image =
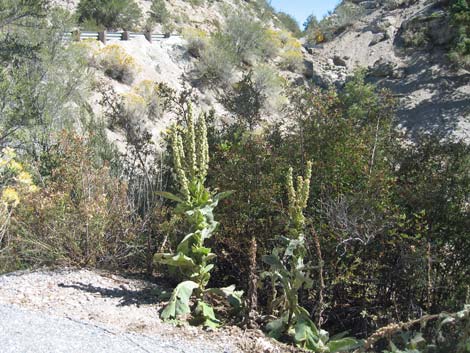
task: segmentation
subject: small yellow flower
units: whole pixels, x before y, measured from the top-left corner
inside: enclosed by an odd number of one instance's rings
[[[18,194],[16,190],[10,187],[6,187],[8,188],[3,189],[2,194],[2,200],[9,205],[11,205],[14,207],[18,205],[20,201],[19,195]]]
[[[35,185],[30,185],[28,189],[30,191],[28,192],[34,193],[38,191],[40,189]]]
[[[32,175],[27,172],[22,171],[22,172],[19,173],[17,177],[17,181],[22,184],[27,185],[31,185],[33,184]]]
[[[22,171],[23,170],[23,166],[21,164],[14,160],[11,160],[8,165],[9,169],[13,170],[12,171],[17,173]]]
[[[16,157],[16,153],[15,152],[12,148],[8,147],[7,147],[2,150],[3,155],[9,158],[10,159],[14,158]]]

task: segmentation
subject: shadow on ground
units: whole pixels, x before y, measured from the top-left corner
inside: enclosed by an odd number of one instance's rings
[[[160,287],[148,287],[137,290],[131,290],[126,288],[122,285],[117,288],[105,288],[79,282],[76,282],[72,284],[65,284],[61,283],[57,286],[64,288],[70,288],[94,294],[98,294],[105,298],[120,298],[119,306],[124,306],[135,305],[137,306],[149,304],[155,304],[168,299],[171,293]]]

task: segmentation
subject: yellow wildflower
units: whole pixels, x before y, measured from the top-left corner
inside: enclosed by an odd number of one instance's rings
[[[16,153],[15,152],[12,148],[8,147],[7,147],[2,150],[3,155],[9,158],[10,159],[14,158],[16,157]]]
[[[29,192],[34,193],[38,191],[40,189],[35,185],[30,185],[28,189]]]
[[[22,184],[27,185],[31,185],[33,184],[32,175],[27,172],[22,171],[22,172],[19,173],[17,177],[17,181]]]
[[[18,194],[16,190],[10,187],[6,187],[8,188],[3,189],[2,194],[2,200],[9,205],[12,205],[13,207],[17,206],[20,201],[19,195]]]
[[[23,170],[23,166],[21,164],[14,160],[11,160],[8,165],[9,169],[13,170],[12,171],[17,173],[22,171]]]

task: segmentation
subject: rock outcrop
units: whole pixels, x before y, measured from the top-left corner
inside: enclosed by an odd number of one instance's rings
[[[428,1],[424,0],[390,0],[384,1],[378,0],[374,2],[379,6],[331,41],[308,49],[308,58],[315,74],[310,76],[320,86],[328,82],[340,87],[349,75],[359,68],[367,69],[368,80],[391,90],[399,100],[398,119],[400,126],[412,135],[422,132],[436,133],[445,138],[461,138],[470,142],[470,73],[462,68],[457,68],[448,58],[447,54],[456,34],[451,25],[447,0]],[[335,64],[332,68],[330,62]]]

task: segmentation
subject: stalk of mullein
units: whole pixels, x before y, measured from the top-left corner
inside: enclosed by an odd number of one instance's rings
[[[191,105],[188,106],[187,121],[187,126],[185,132],[186,161],[187,171],[190,177],[196,176],[196,168],[197,170],[196,161],[197,160],[196,153],[196,140],[194,122],[192,107]]]
[[[173,129],[172,136],[173,162],[178,181],[180,185],[180,190],[186,201],[190,200],[189,184],[185,170],[183,166],[183,162],[185,158],[183,142],[182,138],[178,131],[176,127]]]
[[[297,188],[295,188],[293,178],[293,169],[290,167],[287,175],[287,185],[289,206],[288,209],[289,215],[293,223],[293,227],[297,236],[303,229],[305,225],[305,219],[303,212],[307,205],[310,189],[310,182],[312,170],[312,163],[309,160],[304,177],[300,176],[297,177]]]
[[[173,161],[175,170],[179,184],[180,184],[181,192],[188,202],[190,199],[189,185],[192,180],[197,179],[204,181],[207,175],[209,162],[209,150],[207,136],[207,129],[205,117],[202,113],[195,126],[191,107],[188,111],[186,130],[185,128],[181,133],[176,126],[173,129],[172,137]]]
[[[208,170],[209,162],[209,149],[207,135],[207,127],[204,113],[203,115],[202,113],[198,120],[196,128],[197,143],[196,148],[196,160],[197,166],[198,176],[202,181],[206,178]]]

